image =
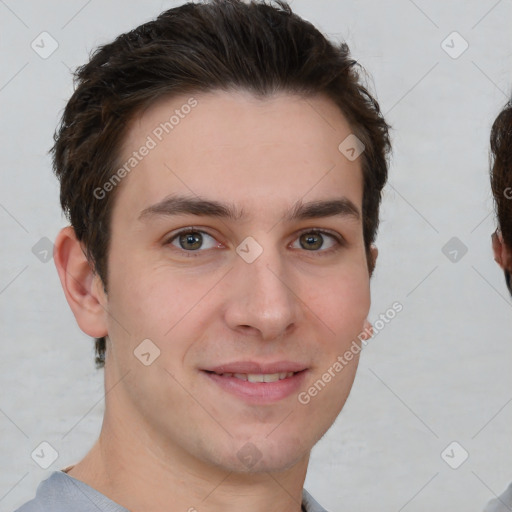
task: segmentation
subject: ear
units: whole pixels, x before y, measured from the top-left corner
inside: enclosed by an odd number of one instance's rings
[[[364,323],[363,331],[361,333],[361,338],[365,340],[369,340],[373,335],[373,327],[371,323],[370,323],[367,318]]]
[[[107,299],[101,280],[91,267],[85,255],[81,244],[77,239],[73,228],[69,226],[62,229],[57,236],[54,249],[54,260],[67,301],[81,330],[92,337],[99,338],[107,335],[107,313],[106,309]]]
[[[378,255],[378,249],[375,245],[371,244],[368,265],[370,277],[372,276],[375,268]]]
[[[512,270],[512,250],[504,243],[503,238],[501,232],[498,230],[492,234],[492,247],[494,255],[494,259],[503,270]]]

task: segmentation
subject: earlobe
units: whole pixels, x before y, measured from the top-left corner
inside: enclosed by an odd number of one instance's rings
[[[499,235],[498,231],[495,231],[492,235],[491,239],[492,241],[492,248],[494,256],[494,259],[498,264],[501,268],[503,268],[502,263],[502,254],[503,246],[501,238]]]
[[[81,330],[90,336],[99,338],[107,335],[106,308],[106,297],[99,278],[92,268],[72,227],[68,226],[62,229],[56,237],[54,252],[54,260],[67,301]]]
[[[363,330],[360,336],[365,341],[370,339],[373,335],[373,327],[371,323],[370,323],[367,318],[364,323],[364,324]]]

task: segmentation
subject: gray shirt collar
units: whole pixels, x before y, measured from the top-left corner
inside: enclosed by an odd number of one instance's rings
[[[55,471],[38,486],[35,498],[21,507],[16,512],[48,511],[57,512],[68,512],[72,510],[76,512],[129,512],[128,510],[111,500],[95,489],[81,481],[70,476],[63,471]],[[302,500],[303,508],[308,512],[327,512],[323,507],[319,505],[307,491],[303,488]]]

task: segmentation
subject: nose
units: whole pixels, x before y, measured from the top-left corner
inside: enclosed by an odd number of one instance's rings
[[[296,327],[300,312],[300,302],[297,292],[298,285],[291,276],[277,250],[266,248],[258,258],[250,264],[238,256],[230,276],[228,305],[225,311],[225,320],[230,328],[242,334],[256,336],[263,340],[273,340],[291,333]]]

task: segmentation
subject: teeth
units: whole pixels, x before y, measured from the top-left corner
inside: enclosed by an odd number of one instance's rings
[[[282,373],[268,374],[254,374],[232,373],[227,373],[221,374],[225,377],[233,377],[237,378],[241,380],[248,381],[253,383],[262,382],[276,382],[276,381],[291,377],[294,375],[294,372],[280,372]]]

